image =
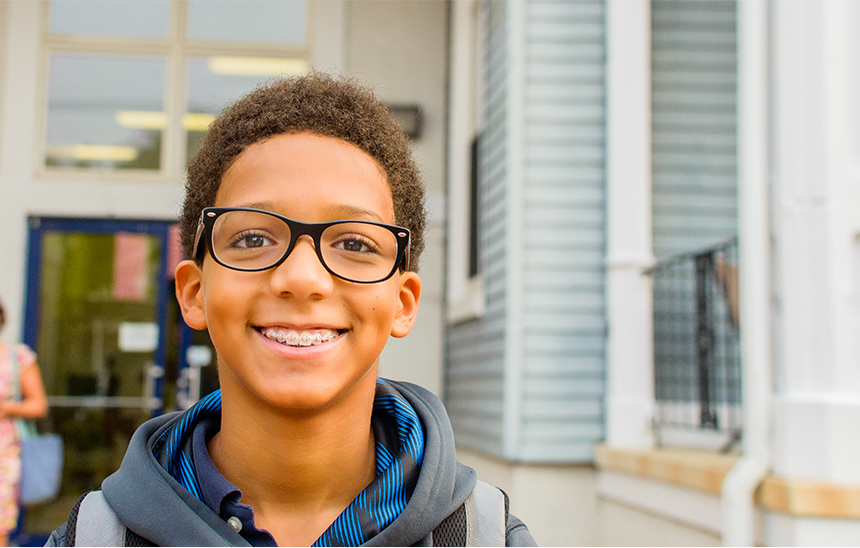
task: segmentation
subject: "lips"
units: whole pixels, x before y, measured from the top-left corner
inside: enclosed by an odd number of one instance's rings
[[[292,329],[267,327],[259,330],[261,334],[271,340],[276,341],[287,346],[300,347],[316,346],[333,340],[340,335],[343,331],[325,328],[319,328],[303,330],[296,330]]]

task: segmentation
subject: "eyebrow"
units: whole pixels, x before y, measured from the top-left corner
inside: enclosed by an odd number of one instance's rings
[[[382,216],[371,210],[346,204],[342,204],[334,207],[333,211],[339,216],[344,219],[353,219],[370,218],[382,223],[386,223]],[[272,212],[276,212],[277,206],[272,202],[252,202],[254,203],[242,204],[238,207],[260,209]]]

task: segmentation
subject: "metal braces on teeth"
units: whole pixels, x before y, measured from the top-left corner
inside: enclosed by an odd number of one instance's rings
[[[314,346],[333,339],[336,335],[331,336],[324,339],[320,333],[308,334],[310,333],[303,333],[299,336],[294,331],[287,334],[283,332],[278,332],[277,334],[263,333],[268,338],[276,340],[282,344],[286,344],[292,346]]]

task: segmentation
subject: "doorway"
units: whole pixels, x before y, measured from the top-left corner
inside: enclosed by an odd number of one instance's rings
[[[37,352],[49,404],[49,413],[41,427],[64,437],[64,463],[61,493],[56,500],[27,508],[20,527],[25,535],[43,536],[67,519],[69,511],[82,493],[99,488],[103,479],[119,467],[132,434],[141,423],[155,415],[190,406],[204,394],[218,387],[213,354],[207,333],[192,331],[182,320],[174,295],[173,271],[181,256],[176,225],[166,221],[98,219],[30,218],[28,280],[24,341]]]

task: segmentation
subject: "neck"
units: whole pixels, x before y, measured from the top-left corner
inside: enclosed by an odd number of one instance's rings
[[[292,414],[270,407],[251,404],[222,387],[222,429],[209,443],[209,451],[213,462],[223,476],[243,492],[242,502],[254,507],[257,528],[269,530],[280,545],[308,545],[315,541],[360,492],[375,478],[375,443],[371,423],[375,378],[369,387],[364,387],[348,400],[319,411]]]

